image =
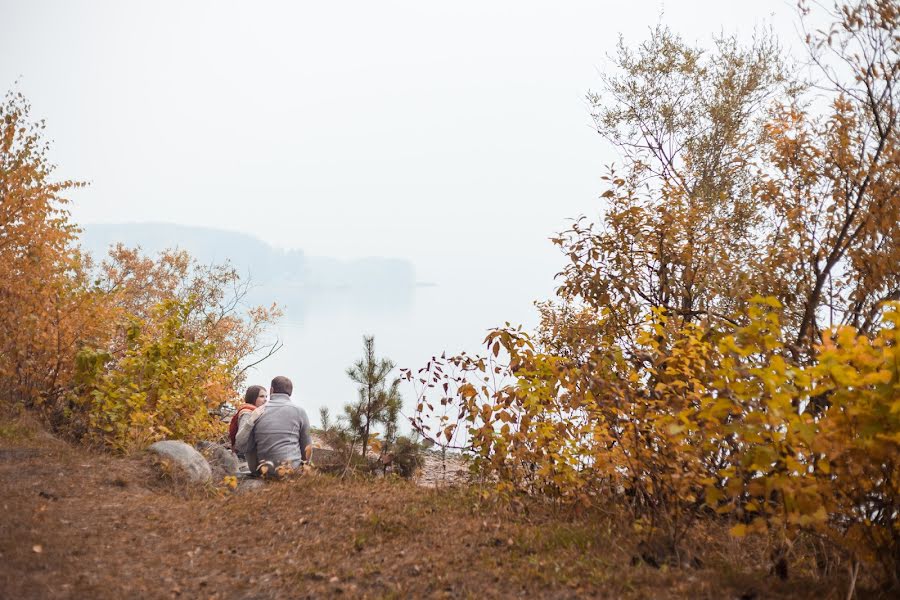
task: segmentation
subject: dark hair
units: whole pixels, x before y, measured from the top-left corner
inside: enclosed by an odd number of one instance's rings
[[[252,385],[247,388],[244,399],[245,403],[250,404],[254,404],[258,398],[261,392],[265,391],[265,387],[258,385]]]
[[[293,385],[290,379],[284,376],[276,376],[271,383],[271,393],[281,393],[290,396],[293,389]]]

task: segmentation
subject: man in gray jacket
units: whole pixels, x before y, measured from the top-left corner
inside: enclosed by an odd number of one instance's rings
[[[272,380],[268,402],[254,411],[249,418],[242,422],[235,438],[235,449],[247,455],[250,472],[256,474],[259,466],[268,463],[269,469],[268,474],[273,476],[275,469],[281,466],[297,468],[308,455],[311,445],[310,422],[305,410],[292,402],[290,397],[293,389],[291,380],[283,376],[278,376]]]

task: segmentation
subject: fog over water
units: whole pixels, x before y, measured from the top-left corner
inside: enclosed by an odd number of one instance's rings
[[[258,379],[265,382],[273,373],[291,374],[297,383],[299,396],[318,412],[318,406],[328,406],[334,414],[345,402],[356,398],[355,388],[343,372],[362,354],[362,334],[375,335],[377,353],[391,358],[400,367],[420,369],[434,354],[481,351],[480,344],[489,327],[503,324],[505,319],[530,324],[536,320],[529,300],[550,286],[535,277],[534,270],[520,267],[499,275],[472,274],[462,269],[457,273],[448,272],[443,284],[415,288],[383,296],[324,292],[307,299],[308,303],[300,312],[287,298],[286,317],[276,331],[285,344],[285,349],[260,366]],[[407,410],[412,407],[413,389],[405,385],[402,389]]]
[[[580,214],[598,215],[604,167],[620,158],[594,131],[585,94],[598,89],[621,34],[628,45],[643,41],[656,23],[665,23],[689,41],[709,46],[714,35],[735,33],[746,41],[757,28],[771,25],[790,50],[798,38],[793,0],[726,2],[720,0],[546,1],[518,0],[431,2],[407,0],[319,2],[275,1],[256,3],[221,0],[126,2],[118,0],[0,0],[0,88],[20,91],[32,102],[34,118],[45,119],[59,176],[91,183],[71,194],[72,219],[87,226],[98,247],[107,241],[98,223],[127,243],[141,242],[140,226],[116,224],[176,223],[191,230],[158,230],[146,247],[191,243],[205,259],[230,258],[256,280],[253,300],[282,304],[287,314],[275,331],[285,348],[250,377],[253,384],[283,373],[295,377],[297,393],[315,412],[321,404],[336,409],[356,393],[343,371],[361,352],[363,334],[375,334],[378,351],[405,367],[418,367],[440,352],[477,351],[487,329],[507,322],[535,325],[534,300],[550,298],[562,259],[547,239]]]
[[[553,266],[527,262],[467,260],[421,269],[408,260],[375,258],[348,260],[306,256],[301,252],[285,252],[249,235],[219,230],[158,223],[138,224],[85,225],[81,245],[96,257],[102,257],[112,243],[119,241],[152,253],[175,246],[188,251],[202,263],[230,261],[254,284],[246,300],[248,305],[277,303],[286,313],[268,337],[283,342],[282,350],[249,372],[248,383],[267,384],[275,375],[286,374],[295,381],[295,394],[318,422],[318,407],[327,406],[333,415],[341,411],[343,404],[356,398],[356,389],[344,372],[362,353],[362,335],[375,335],[378,354],[392,359],[398,367],[419,369],[434,355],[481,351],[481,342],[490,327],[503,325],[505,321],[533,327],[536,315],[531,300],[548,298],[553,289]],[[402,389],[407,410],[412,406],[413,388],[405,385]]]

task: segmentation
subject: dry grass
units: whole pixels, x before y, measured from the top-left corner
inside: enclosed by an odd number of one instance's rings
[[[376,598],[427,597],[477,598],[533,596],[544,598],[600,597],[617,598],[841,598],[847,586],[843,571],[820,577],[809,560],[797,559],[786,583],[769,575],[761,542],[731,540],[717,525],[697,529],[692,538],[704,565],[696,569],[659,569],[632,563],[637,540],[626,520],[598,513],[576,517],[536,505],[511,507],[483,500],[473,489],[429,490],[401,481],[343,481],[324,475],[308,475],[245,494],[232,494],[221,488],[175,488],[156,474],[145,457],[118,458],[73,448],[26,422],[0,429],[0,484],[4,490],[0,535],[0,598],[294,598],[338,596]]]

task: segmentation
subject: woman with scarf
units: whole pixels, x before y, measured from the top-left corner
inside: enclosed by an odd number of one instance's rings
[[[232,452],[237,453],[234,448],[236,435],[242,423],[249,418],[253,411],[258,407],[262,406],[267,401],[268,395],[266,390],[263,386],[253,385],[248,388],[245,394],[244,402],[239,408],[237,412],[232,418],[229,427],[229,436],[231,444]]]

